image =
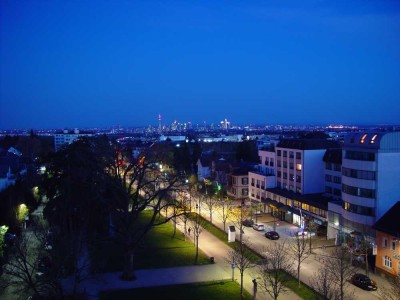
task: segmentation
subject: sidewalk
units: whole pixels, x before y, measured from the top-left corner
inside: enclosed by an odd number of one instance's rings
[[[126,289],[145,287],[170,285],[205,282],[210,281],[226,280],[231,277],[217,264],[211,264],[209,265],[199,265],[171,268],[155,269],[139,270],[135,271],[137,279],[133,281],[124,281],[120,279],[121,272],[104,273],[99,274],[88,280],[86,280],[82,283],[79,291],[86,292],[90,299],[98,299],[99,292]],[[62,283],[64,287],[64,292],[67,294],[72,292],[72,280],[65,279]]]

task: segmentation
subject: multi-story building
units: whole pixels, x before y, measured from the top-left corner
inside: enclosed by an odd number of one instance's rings
[[[249,178],[248,174],[249,174],[248,168],[241,167],[237,167],[235,168],[231,168],[231,171],[228,175],[228,180],[227,195],[233,199],[236,200],[240,200],[247,199],[249,194],[248,187],[248,182]]]
[[[339,148],[339,144],[333,141],[316,139],[286,139],[288,140],[283,140],[276,146],[277,168],[277,187],[280,188],[302,194],[308,194],[324,192],[324,166],[322,162],[327,148]]]
[[[78,138],[84,136],[91,136],[94,134],[86,132],[81,132],[77,129],[72,130],[74,131],[67,130],[63,130],[63,132],[61,133],[57,133],[54,135],[55,151],[56,151],[60,150],[63,145],[70,144]]]
[[[323,158],[327,148],[338,148],[339,144],[333,141],[314,139],[293,139],[289,140],[283,140],[278,143],[274,152],[266,152],[258,151],[261,159],[260,171],[249,174],[250,180],[249,185],[250,195],[250,199],[260,201],[266,204],[265,211],[270,212],[281,220],[293,223],[303,228],[312,223],[320,225],[326,229],[327,219],[328,202],[330,198],[324,195],[325,187]],[[263,168],[267,161],[271,169]],[[274,164],[271,167],[271,158]]]
[[[400,174],[400,132],[365,132],[361,133],[349,133],[345,139],[342,156],[342,203],[331,203],[329,207],[332,218],[333,227],[336,231],[336,235],[340,235],[344,238],[352,238],[354,242],[355,237],[361,236],[366,238],[373,242],[375,238],[375,233],[371,226],[388,211],[400,197],[400,186],[399,182]]]
[[[248,187],[250,200],[255,201],[264,201],[266,198],[266,188],[272,188],[276,187],[276,175],[275,177],[276,157],[274,147],[272,147],[267,149],[258,151],[260,164],[258,165],[257,169],[248,173],[249,181]]]
[[[373,227],[376,231],[376,268],[378,272],[392,276],[397,276],[400,271],[400,223],[398,219],[400,215],[400,201],[399,201],[391,208],[377,221]]]

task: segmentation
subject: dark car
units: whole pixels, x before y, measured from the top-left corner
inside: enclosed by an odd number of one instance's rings
[[[269,231],[265,233],[265,237],[272,240],[276,240],[279,239],[280,236],[279,235],[276,231]]]
[[[351,281],[353,284],[361,288],[366,290],[373,291],[377,290],[377,286],[376,283],[367,276],[363,274],[357,273],[352,276]]]
[[[254,225],[254,221],[250,219],[245,219],[247,220],[244,220],[242,224],[244,225],[242,226],[251,227]]]

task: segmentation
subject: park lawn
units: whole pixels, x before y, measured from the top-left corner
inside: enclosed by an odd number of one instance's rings
[[[179,299],[204,300],[204,299],[211,300],[218,300],[222,299],[226,300],[235,299],[240,299],[240,287],[238,283],[230,281],[218,281],[214,282],[198,283],[190,284],[186,284],[145,288],[141,288],[126,290],[119,290],[103,292],[100,293],[100,300],[119,299],[119,300],[130,299],[152,299],[175,300]],[[251,300],[252,296],[248,292],[244,290],[244,300]]]
[[[137,251],[135,255],[135,269],[162,268],[180,266],[195,265],[195,246],[191,241],[185,240],[183,235],[178,229],[174,237],[174,226],[170,223],[164,223],[164,224],[152,227],[142,242],[142,246]],[[92,257],[98,269],[102,272],[111,272],[122,271],[124,266],[124,254],[122,246],[113,241],[109,241],[96,245],[92,252]],[[206,264],[210,263],[209,259],[199,248],[199,255],[197,264]],[[143,211],[142,215],[143,221],[151,216],[147,213]]]

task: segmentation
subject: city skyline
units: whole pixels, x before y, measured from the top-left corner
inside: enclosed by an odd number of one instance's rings
[[[51,2],[46,1],[18,2],[5,0],[0,3],[1,24],[0,81],[0,129],[110,127],[117,124],[124,126],[158,126],[157,116],[161,112],[163,125],[175,121],[195,124],[216,123],[226,118],[234,124],[367,124],[398,124],[400,91],[400,5],[395,1],[350,1],[340,2],[310,1],[300,4],[296,1],[271,2],[249,1],[205,1],[198,3],[183,1],[108,2],[101,1]]]

